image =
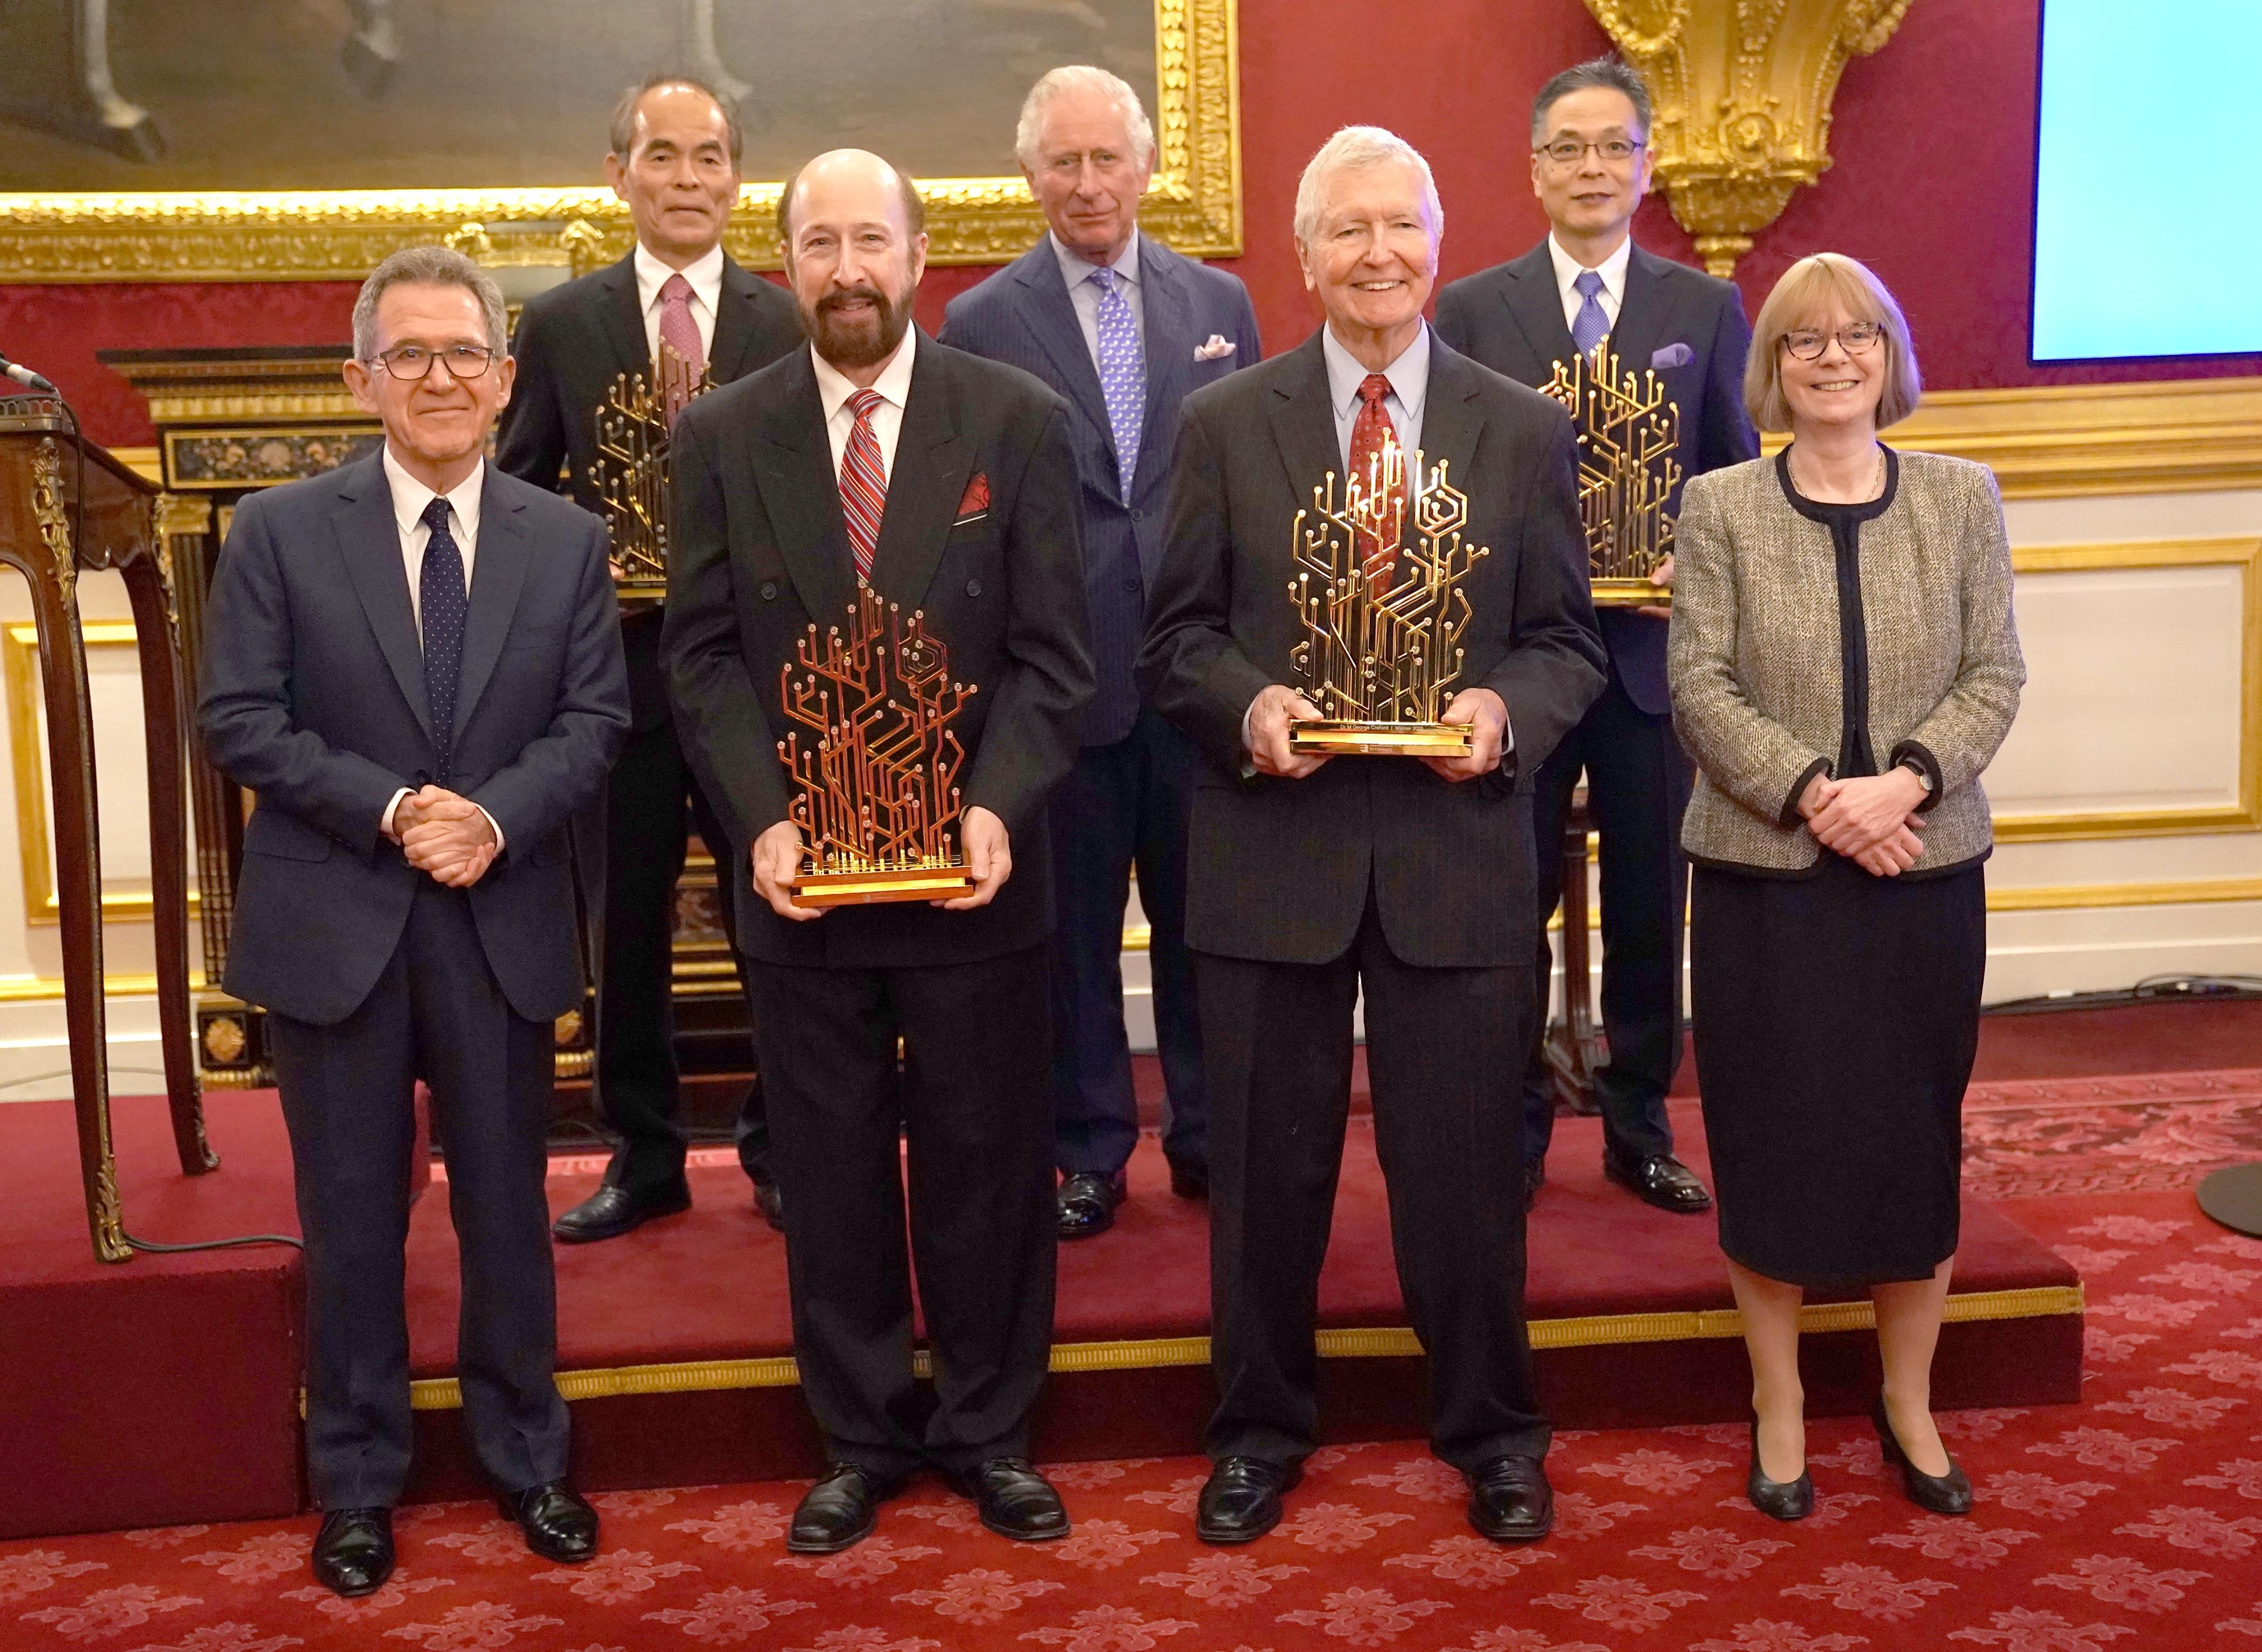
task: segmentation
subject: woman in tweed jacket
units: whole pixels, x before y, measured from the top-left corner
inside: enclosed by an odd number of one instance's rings
[[[1746,403],[1760,427],[1792,432],[1783,453],[1690,479],[1678,525],[1670,670],[1676,729],[1700,768],[1682,837],[1693,866],[1690,953],[1696,1055],[1725,1253],[1754,1375],[1751,1500],[1780,1519],[1810,1511],[1797,1357],[1798,1313],[1805,1289],[1867,1289],[1875,1303],[1884,1377],[1874,1423],[1911,1498],[1937,1513],[1968,1512],[1970,1485],[1943,1448],[1929,1411],[1929,1374],[1959,1232],[1960,1105],[1973,1059],[1985,956],[1984,863],[1992,841],[1980,776],[2010,729],[2024,674],[2012,617],[2013,572],[1999,500],[1985,466],[1884,447],[1877,432],[1914,410],[1919,373],[1900,308],[1872,274],[1854,260],[1823,253],[1792,266],[1761,309],[1747,376]]]

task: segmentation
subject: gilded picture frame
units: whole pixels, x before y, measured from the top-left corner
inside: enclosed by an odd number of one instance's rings
[[[493,266],[570,266],[577,274],[624,256],[633,241],[627,210],[606,187],[0,194],[0,283],[357,280],[393,249],[441,238]],[[1193,257],[1234,257],[1243,250],[1235,0],[1153,0],[1157,97],[1151,113],[1159,153],[1141,226],[1166,244]],[[996,176],[920,178],[935,264],[997,263],[1019,255],[1039,237],[1043,223],[1019,174]],[[725,244],[749,268],[776,269],[780,261],[773,220],[782,179],[745,183]]]

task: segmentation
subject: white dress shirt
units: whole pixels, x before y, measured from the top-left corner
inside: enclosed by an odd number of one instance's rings
[[[390,492],[413,616],[421,636],[421,583],[422,563],[432,529],[421,519],[432,500],[441,495],[410,474],[393,454],[388,442],[383,449],[382,467]],[[449,506],[450,530],[461,555],[467,595],[472,585],[486,467],[483,462],[444,496]],[[389,833],[400,800],[411,794],[411,788],[400,788],[389,801],[380,817],[380,829]],[[501,852],[502,829],[488,815]]]
[[[653,255],[639,243],[633,255],[640,310],[645,320],[648,360],[658,363],[661,305],[660,290],[671,276],[681,272],[691,287],[690,312],[700,338],[703,360],[711,360],[721,291],[724,255],[720,243],[679,272]]]
[[[1066,247],[1055,233],[1049,238],[1077,318],[1086,347],[1096,367],[1099,360],[1099,311],[1102,289],[1089,278],[1100,266],[1089,262]],[[1143,313],[1143,287],[1140,269],[1140,238],[1135,229],[1127,245],[1111,268],[1121,282],[1121,289],[1142,341],[1144,337]]]
[[[1410,456],[1420,448],[1430,356],[1430,336],[1425,321],[1412,341],[1382,372],[1392,386],[1381,403],[1394,429],[1399,446]],[[1339,452],[1343,456],[1345,474],[1350,473],[1352,433],[1362,402],[1358,391],[1372,370],[1360,363],[1336,337],[1330,327],[1322,328],[1322,346]]]
[[[1597,299],[1613,329],[1621,310],[1632,244],[1630,234],[1594,271],[1602,277],[1603,288]],[[1547,243],[1564,308],[1567,328],[1573,323],[1585,299],[1574,288],[1575,279],[1587,269],[1566,251],[1551,232]]]
[[[886,362],[871,387],[882,399],[871,419],[871,427],[880,452],[883,480],[893,477],[895,457],[916,354],[917,327],[908,327],[894,355]],[[856,416],[849,399],[859,388],[815,351],[813,343],[810,351],[837,483]]]

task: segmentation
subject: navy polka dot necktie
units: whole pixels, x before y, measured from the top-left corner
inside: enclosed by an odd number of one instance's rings
[[[427,699],[440,768],[443,773],[450,769],[468,602],[463,556],[449,528],[450,506],[445,497],[435,496],[420,518],[430,531],[421,563],[419,598]]]

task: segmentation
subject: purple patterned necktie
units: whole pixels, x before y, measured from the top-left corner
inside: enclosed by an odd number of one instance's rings
[[[1570,330],[1574,347],[1582,356],[1590,354],[1610,332],[1610,320],[1599,299],[1604,284],[1600,274],[1593,270],[1583,270],[1574,278],[1574,288],[1584,299],[1573,320]]]
[[[704,352],[690,305],[694,291],[685,277],[679,272],[671,274],[659,291],[660,308],[659,334],[661,348],[658,376],[670,427],[690,398],[705,369]]]
[[[1113,269],[1101,267],[1087,278],[1100,289],[1097,314],[1098,370],[1118,461],[1121,497],[1129,499],[1136,469],[1144,406],[1143,351],[1138,327],[1122,288],[1121,277]]]

